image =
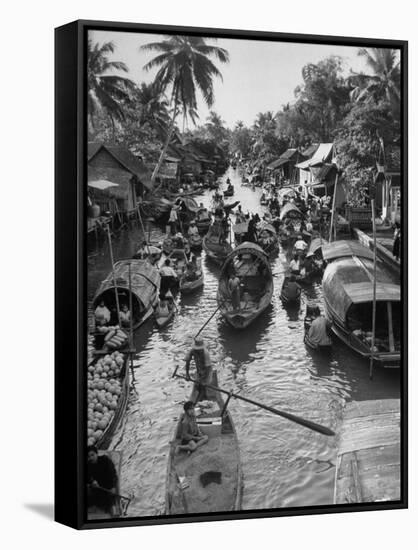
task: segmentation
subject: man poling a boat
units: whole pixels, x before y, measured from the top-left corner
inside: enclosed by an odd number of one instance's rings
[[[192,347],[186,355],[185,360],[186,379],[191,381],[190,372],[190,366],[192,359],[194,359],[196,370],[196,375],[195,377],[197,384],[210,384],[212,380],[213,371],[209,352],[204,343],[203,339],[200,337],[196,337]],[[202,392],[205,393],[206,389],[202,385]]]

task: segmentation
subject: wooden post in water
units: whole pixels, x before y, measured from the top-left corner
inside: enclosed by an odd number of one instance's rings
[[[117,311],[118,321],[119,326],[121,326],[120,316],[120,312],[119,299],[117,288],[114,267],[114,261],[112,244],[109,226],[107,224],[107,231],[109,247],[110,259],[111,259],[112,271],[113,281],[115,292],[115,298]]]
[[[128,268],[128,273],[129,295],[129,300],[130,322],[130,333],[129,337],[130,357],[130,362],[132,378],[133,382],[135,378],[133,363],[133,305],[132,294],[131,271],[131,263],[129,263]]]
[[[338,171],[337,171],[334,188],[333,200],[332,207],[331,216],[331,220],[329,238],[329,242],[333,241],[332,240],[332,236],[334,223],[334,218],[337,189],[338,179]]]
[[[373,238],[373,248],[374,246],[373,255],[373,296],[372,319],[372,340],[371,345],[370,366],[369,375],[371,380],[373,377],[374,355],[375,341],[376,319],[376,276],[377,258],[376,235],[375,212],[375,202],[373,198],[371,201],[372,216]]]

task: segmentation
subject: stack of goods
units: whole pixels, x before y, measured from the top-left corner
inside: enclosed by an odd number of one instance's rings
[[[107,355],[101,358],[94,364],[88,367],[88,445],[99,445],[104,433],[110,424],[118,407],[118,401],[122,393],[121,372],[124,365],[124,356],[119,352],[115,351],[111,355]]]
[[[104,349],[113,350],[119,349],[123,347],[127,343],[128,337],[126,333],[117,325],[114,326],[97,327],[97,330],[102,333],[106,334],[104,341]]]

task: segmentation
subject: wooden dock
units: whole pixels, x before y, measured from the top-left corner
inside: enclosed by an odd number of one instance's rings
[[[346,407],[339,441],[335,482],[334,499],[334,504],[392,501],[400,500],[400,399],[387,399],[348,403]]]

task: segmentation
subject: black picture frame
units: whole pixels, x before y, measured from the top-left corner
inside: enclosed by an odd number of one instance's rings
[[[330,36],[325,36],[189,27],[80,20],[55,29],[55,301],[55,521],[77,529],[84,529],[271,517],[408,508],[408,391],[408,337],[407,333],[408,301],[407,271],[408,259],[407,207],[408,201],[408,96],[408,45],[407,41]],[[246,511],[205,515],[143,517],[93,521],[86,521],[85,504],[85,439],[83,435],[86,423],[86,382],[84,374],[87,340],[86,282],[87,278],[86,259],[86,161],[87,134],[86,125],[86,42],[88,30],[106,30],[163,34],[200,34],[208,37],[229,38],[244,38],[254,40],[374,47],[389,47],[401,50],[402,81],[401,85],[402,99],[401,130],[402,231],[401,296],[403,307],[401,385],[401,500],[394,502],[384,502]]]

